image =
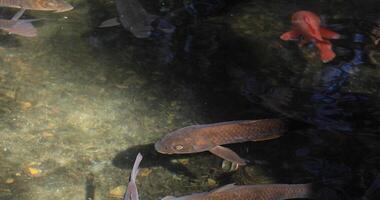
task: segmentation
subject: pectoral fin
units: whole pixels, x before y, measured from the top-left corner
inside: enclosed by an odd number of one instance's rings
[[[340,34],[325,28],[321,27],[320,28],[320,32],[323,38],[330,39],[338,39],[340,38]]]
[[[281,39],[285,41],[291,40],[295,40],[302,34],[298,31],[292,30],[287,32],[286,32],[280,36]]]
[[[120,23],[117,18],[113,18],[109,19],[101,23],[98,27],[103,28],[107,27],[111,27],[120,25]]]
[[[37,36],[37,31],[35,27],[29,22],[31,21],[25,20],[18,20],[12,27],[5,29],[4,30],[11,34],[14,34],[26,37],[33,37]]]
[[[11,20],[15,20],[15,21],[19,19],[24,13],[26,10],[27,9],[21,8],[12,18]]]
[[[216,146],[209,150],[212,153],[222,158],[231,162],[234,162],[239,164],[240,165],[246,165],[246,161],[238,156],[235,152],[225,147],[220,146]]]

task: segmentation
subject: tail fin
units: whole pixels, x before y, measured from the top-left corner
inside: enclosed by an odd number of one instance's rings
[[[138,192],[137,189],[136,183],[135,183],[138,172],[138,168],[143,158],[141,154],[139,153],[137,156],[131,172],[130,179],[127,190],[124,196],[124,200],[138,200],[139,198]]]
[[[112,18],[110,19],[109,19],[105,21],[104,21],[97,27],[103,28],[107,27],[111,27],[120,25],[120,23],[117,18]]]
[[[327,42],[318,42],[314,45],[320,50],[320,57],[322,61],[322,62],[326,63],[334,59],[336,55],[334,52],[333,52],[331,43]]]

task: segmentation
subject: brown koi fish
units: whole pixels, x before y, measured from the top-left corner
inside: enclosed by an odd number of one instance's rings
[[[250,141],[260,141],[274,139],[282,136],[286,129],[283,121],[279,119],[265,119],[261,120],[250,120],[234,121],[202,125],[195,125],[182,128],[171,133],[162,138],[161,140],[155,143],[155,150],[164,154],[182,154],[208,151],[224,159],[238,164],[239,165],[245,165],[246,161],[238,156],[236,153],[229,149],[220,145]]]
[[[0,7],[8,7],[25,9],[30,10],[52,11],[59,12],[63,12],[68,11],[73,9],[73,6],[66,2],[62,0],[0,0]]]
[[[230,184],[209,192],[192,194],[187,196],[179,197],[167,196],[161,200],[280,200],[298,198],[313,198],[312,184],[275,184],[253,185],[243,185],[239,186],[232,184]]]

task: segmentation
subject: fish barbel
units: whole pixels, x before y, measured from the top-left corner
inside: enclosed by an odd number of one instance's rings
[[[250,141],[260,141],[274,139],[282,136],[286,129],[283,121],[279,119],[264,119],[260,120],[250,120],[234,121],[210,124],[202,125],[194,125],[179,129],[165,136],[159,141],[155,143],[155,150],[164,154],[181,154],[208,151],[226,160],[234,162],[241,165],[245,165],[246,164],[245,160],[239,157],[236,153],[229,149],[220,145]]]

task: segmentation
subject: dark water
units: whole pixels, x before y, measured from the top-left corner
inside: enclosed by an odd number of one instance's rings
[[[358,199],[362,198],[377,199],[379,192],[376,183],[373,192],[366,192],[379,176],[380,165],[379,130],[379,46],[373,43],[371,31],[380,25],[378,12],[379,4],[376,0],[356,1],[325,0],[301,1],[257,1],[199,0],[200,4],[189,1],[140,1],[149,13],[164,16],[173,11],[179,11],[168,21],[176,28],[174,33],[154,32],[150,38],[139,39],[120,26],[109,28],[96,28],[101,22],[117,15],[114,2],[99,0],[68,0],[76,9],[62,13],[27,11],[23,18],[44,18],[36,24],[39,37],[25,38],[4,33],[0,37],[0,199],[14,200],[75,199],[122,199],[134,159],[139,151],[144,155],[137,184],[142,199],[159,199],[167,195],[181,195],[209,190],[233,182],[241,184],[317,182],[321,187],[317,192],[321,199]],[[284,137],[270,141],[229,145],[237,153],[253,162],[247,166],[231,172],[222,167],[222,160],[206,152],[192,155],[162,155],[154,151],[153,143],[171,131],[189,125],[235,120],[269,118],[283,118],[289,126],[289,130]],[[320,14],[328,27],[344,35],[344,39],[331,41],[337,56],[331,63],[321,63],[317,50],[313,46],[299,48],[296,42],[283,42],[278,37],[291,27],[291,14],[302,8]],[[3,18],[11,16],[17,9],[1,8]]]

